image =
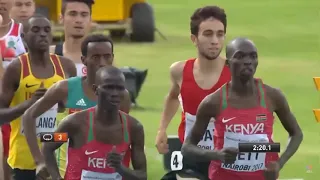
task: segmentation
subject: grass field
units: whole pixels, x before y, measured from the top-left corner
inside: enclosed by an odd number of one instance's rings
[[[146,138],[146,151],[148,163],[148,179],[153,180],[160,179],[164,173],[161,156],[156,151],[154,143],[164,99],[169,87],[169,66],[174,62],[196,56],[196,51],[189,38],[189,17],[195,9],[201,6],[214,4],[224,7],[228,16],[227,40],[240,36],[250,37],[258,45],[259,55],[259,66],[257,76],[263,78],[266,83],[282,89],[286,95],[292,109],[304,132],[304,140],[298,152],[287,164],[281,172],[281,179],[302,178],[306,180],[315,180],[320,178],[320,141],[319,126],[313,116],[312,109],[320,106],[320,95],[315,89],[312,78],[320,75],[320,37],[319,33],[320,27],[320,0],[314,0],[236,0],[203,0],[199,1],[191,0],[149,0],[155,9],[156,25],[169,40],[163,40],[158,36],[156,44],[135,44],[119,43],[115,45],[116,64],[120,66],[132,66],[143,69],[149,69],[149,73],[138,100],[139,104],[146,110],[132,111],[133,115],[144,123]],[[287,134],[277,119],[275,126],[275,140],[282,143],[282,151],[286,146]],[[180,121],[180,115],[178,112],[168,129],[168,134],[176,134],[178,125]],[[312,173],[306,173],[306,165],[312,166]]]

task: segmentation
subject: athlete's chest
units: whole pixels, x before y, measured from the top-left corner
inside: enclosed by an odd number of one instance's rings
[[[240,109],[228,108],[224,110],[216,120],[215,122],[216,128],[221,129],[225,132],[227,132],[239,134],[264,134],[272,132],[273,122],[274,124],[274,119],[273,114],[268,111],[269,110],[262,107],[256,107],[258,108],[244,109]]]
[[[48,89],[49,88],[54,84],[59,81],[63,79],[64,78],[55,77],[47,79],[38,79],[34,77],[30,76],[28,76],[20,81],[19,87],[16,93],[17,94],[19,94],[25,96],[25,100],[29,99],[40,87],[43,82],[43,84],[44,88]]]

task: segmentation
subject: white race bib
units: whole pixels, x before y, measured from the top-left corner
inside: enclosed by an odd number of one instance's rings
[[[85,65],[81,63],[76,63],[77,75],[78,76],[86,76],[87,74],[87,69]]]
[[[202,140],[198,143],[198,147],[200,147],[204,149],[209,149],[213,150],[214,148],[213,134],[214,128],[214,119],[212,118],[209,123],[207,127],[207,129],[203,136]],[[190,134],[192,127],[193,127],[196,120],[196,116],[194,115],[188,114],[190,113],[185,113],[185,120],[186,124],[185,131],[185,138]]]
[[[36,119],[36,131],[37,135],[44,132],[54,132],[56,128],[56,118],[58,110],[58,104],[55,104],[53,107],[41,115],[37,118]],[[21,124],[21,134],[24,134],[23,124],[22,126]],[[22,121],[21,122],[22,124]]]
[[[222,163],[221,166],[222,168],[234,171],[249,172],[253,172],[261,170],[265,168],[266,153],[239,153],[236,160],[233,164],[226,164]],[[268,138],[267,134],[252,134],[248,135],[244,134],[229,132],[225,132],[224,139],[224,148],[229,147],[233,147],[238,148],[240,142],[241,143],[254,143],[256,142],[265,143],[269,142],[269,138]]]
[[[81,180],[122,180],[122,176],[118,173],[107,173],[109,174],[103,173],[94,172],[90,171],[82,170],[81,176]]]

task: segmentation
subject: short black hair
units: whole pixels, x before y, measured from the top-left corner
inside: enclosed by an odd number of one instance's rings
[[[45,15],[37,13],[34,14],[26,20],[22,22],[23,28],[23,33],[25,33],[29,30],[30,26],[30,19],[35,18],[41,18],[45,19],[49,20],[48,19]],[[24,36],[24,35],[25,34],[21,35]]]
[[[199,26],[201,23],[202,22],[212,17],[218,20],[224,25],[224,30],[226,34],[227,22],[227,17],[225,12],[224,9],[221,8],[217,6],[204,6],[206,7],[199,8],[194,12],[190,19],[191,20],[190,25],[191,34],[196,35],[197,37],[199,30]]]
[[[77,2],[86,4],[89,8],[90,10],[90,14],[92,11],[92,5],[94,4],[94,0],[63,0],[61,10],[61,14],[64,15],[65,13],[67,4],[71,2]]]
[[[92,42],[109,42],[111,44],[112,48],[112,52],[113,54],[114,44],[113,46],[113,41],[108,36],[101,34],[93,34],[88,36],[87,36],[84,40],[81,45],[81,51],[83,56],[86,56],[87,54],[87,52],[88,44]]]

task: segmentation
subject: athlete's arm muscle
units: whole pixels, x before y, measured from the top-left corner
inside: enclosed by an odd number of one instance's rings
[[[124,179],[141,180],[146,180],[147,178],[147,167],[146,158],[144,150],[144,144],[145,142],[143,125],[132,117],[131,118],[131,133],[130,131],[131,137],[131,155],[132,165],[134,170],[121,166],[121,167],[118,171]]]
[[[175,63],[171,65],[170,70],[170,80],[171,84],[170,89],[165,101],[164,109],[162,113],[162,117],[161,118],[159,131],[166,131],[167,128],[173,117],[176,113],[179,107],[179,101],[178,97],[180,93],[180,84],[182,80],[182,76],[185,63],[185,61],[181,61]]]
[[[59,148],[63,143],[59,143],[55,142],[57,143],[43,143],[42,151],[47,169],[53,180],[54,179],[61,179],[61,175],[60,175],[58,166],[56,161],[55,154],[55,150]],[[77,116],[78,112],[73,114],[68,116],[63,119],[59,124],[55,132],[60,133],[68,133],[69,140],[69,144],[73,142],[73,138],[80,128],[78,126],[75,120],[79,120],[79,117]]]
[[[65,57],[59,56],[60,59],[63,66],[64,71],[66,75],[67,78],[68,76],[68,78],[77,76],[77,70],[74,62],[69,59]]]
[[[271,100],[274,111],[277,115],[284,128],[285,128],[289,135],[289,140],[286,149],[280,157],[279,161],[278,162],[281,169],[285,164],[295,153],[298,149],[303,139],[303,134],[299,125],[295,117],[291,111],[287,101],[284,95],[280,90],[267,86],[266,85],[267,93],[267,94],[271,96]]]
[[[14,107],[10,108],[9,107],[12,100],[14,96],[16,90],[19,84],[20,78],[20,63],[19,59],[14,59],[13,62],[9,64],[4,73],[3,76],[1,83],[0,90],[0,125],[11,122],[13,120],[21,116],[32,104],[32,103],[31,99],[27,100],[20,104]]]
[[[220,91],[218,91],[208,96],[203,99],[203,100],[200,104],[197,111],[195,124],[194,125],[189,136],[188,135],[182,147],[181,151],[183,155],[193,159],[200,162],[202,161],[206,162],[210,160],[218,159],[215,152],[211,150],[206,150],[201,148],[197,146],[200,141],[202,138],[206,130],[211,118],[215,118],[218,113],[219,113],[220,107],[220,97],[219,95]]]
[[[59,102],[63,102],[67,98],[68,94],[68,84],[67,80],[63,80],[63,81],[58,82],[48,89],[44,96],[31,106],[24,114],[22,118],[23,126],[25,131],[24,131],[26,138],[28,144],[32,155],[37,165],[38,161],[41,161],[42,155],[41,157],[40,149],[37,142],[36,127],[36,118],[51,108],[56,104]]]
[[[121,101],[120,106],[120,110],[128,114],[130,112],[131,106],[131,102],[130,95],[128,90],[125,90],[124,99]]]

